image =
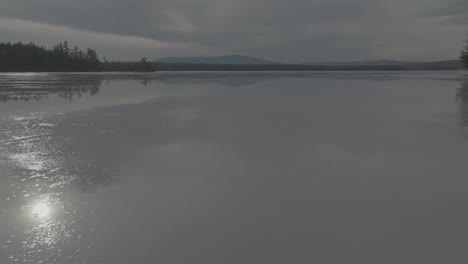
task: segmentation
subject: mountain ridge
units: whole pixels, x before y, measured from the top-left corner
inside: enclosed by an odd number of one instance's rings
[[[301,64],[307,65],[330,66],[409,66],[413,65],[434,64],[445,64],[450,63],[455,64],[462,63],[457,60],[447,60],[425,61],[409,61],[389,60],[382,59],[380,60],[356,61],[340,62],[327,62],[305,63]]]
[[[249,71],[264,70],[357,70],[448,70],[460,70],[464,68],[462,63],[458,60],[422,61],[404,61],[381,59],[382,60],[349,61],[345,62],[341,61],[333,62],[299,63],[286,63],[276,62],[260,59],[253,57],[237,55],[226,55],[228,56],[210,57],[169,57],[153,61],[160,70],[245,70]]]

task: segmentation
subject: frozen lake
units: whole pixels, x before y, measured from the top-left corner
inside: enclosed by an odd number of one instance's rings
[[[468,209],[468,79],[463,72],[358,72],[288,73],[274,72],[252,73],[186,73],[130,74],[0,74],[0,263],[74,263],[124,264],[137,263],[192,264],[277,264],[292,263],[348,264],[463,263],[467,261]]]

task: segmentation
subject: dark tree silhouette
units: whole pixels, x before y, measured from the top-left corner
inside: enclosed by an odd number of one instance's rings
[[[468,40],[466,40],[465,46],[463,48],[460,55],[460,58],[465,67],[468,68]]]
[[[56,72],[61,71],[66,72],[73,71],[82,72],[103,71],[102,63],[99,60],[96,51],[88,48],[86,53],[80,50],[75,45],[74,49],[70,49],[67,41],[54,46],[51,50],[33,43],[24,44],[20,42],[16,43],[0,43],[0,72],[16,72],[39,71]]]
[[[152,63],[148,61],[149,60],[145,57],[143,58],[142,58],[141,62],[143,70],[143,71],[150,72],[155,71],[155,69]]]
[[[106,58],[104,64],[103,62],[104,71],[117,72],[121,71],[124,72],[128,71],[129,72],[152,72],[156,71],[156,67],[155,67],[154,63],[150,62],[147,58],[144,58],[138,62],[131,62],[111,61],[107,61],[107,59]]]

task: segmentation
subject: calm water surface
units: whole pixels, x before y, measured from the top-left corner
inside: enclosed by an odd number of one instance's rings
[[[81,263],[118,264],[141,263],[233,263],[277,264],[290,263],[392,263],[466,263],[468,242],[468,116],[468,79],[459,72],[271,73],[171,73],[147,74],[0,74],[0,263]]]

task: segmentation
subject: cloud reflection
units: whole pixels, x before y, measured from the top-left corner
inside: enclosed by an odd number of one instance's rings
[[[409,233],[415,235],[395,251],[399,254],[408,253],[404,248],[425,242],[424,235],[439,230],[442,225],[434,216],[453,214],[454,218],[464,217],[457,208],[450,209],[451,199],[441,199],[435,207],[419,200],[422,196],[425,201],[460,188],[460,194],[465,194],[463,177],[450,178],[465,161],[457,158],[440,160],[441,153],[449,155],[455,149],[461,150],[455,157],[465,157],[459,141],[449,139],[451,134],[438,134],[417,122],[409,122],[400,118],[414,114],[419,122],[432,113],[435,103],[418,97],[422,92],[438,103],[442,95],[448,95],[445,108],[453,112],[453,92],[440,88],[440,83],[417,82],[413,80],[367,81],[375,77],[356,74],[351,81],[338,74],[333,79],[324,74],[315,79],[270,80],[284,74],[247,74],[230,77],[205,73],[197,76],[187,74],[181,78],[148,76],[147,88],[143,89],[142,77],[99,77],[110,81],[109,89],[102,89],[100,96],[61,105],[74,106],[98,99],[99,104],[76,111],[57,113],[57,109],[39,112],[37,104],[28,104],[35,112],[0,115],[0,161],[5,177],[1,178],[0,189],[7,194],[8,202],[0,200],[6,213],[0,215],[0,242],[6,242],[0,257],[10,256],[10,263],[84,263],[136,263],[161,262],[184,263],[188,261],[241,263],[248,258],[257,263],[277,263],[302,258],[318,262],[334,255],[333,262],[341,262],[349,251],[361,255],[391,248]],[[363,249],[352,249],[340,239],[357,238]],[[459,225],[445,225],[454,227],[441,233],[464,237]],[[401,216],[410,221],[396,231],[390,228]],[[421,248],[433,252],[447,245],[443,242]],[[389,244],[370,243],[384,237]],[[34,211],[43,212],[44,217],[34,217]],[[145,99],[129,102],[134,95]],[[311,247],[317,249],[313,256],[308,255]],[[259,85],[248,85],[258,81],[267,81]],[[421,229],[421,219],[429,224]],[[417,98],[408,103],[409,94]],[[462,202],[465,197],[453,197]],[[49,218],[45,206],[50,206]]]

